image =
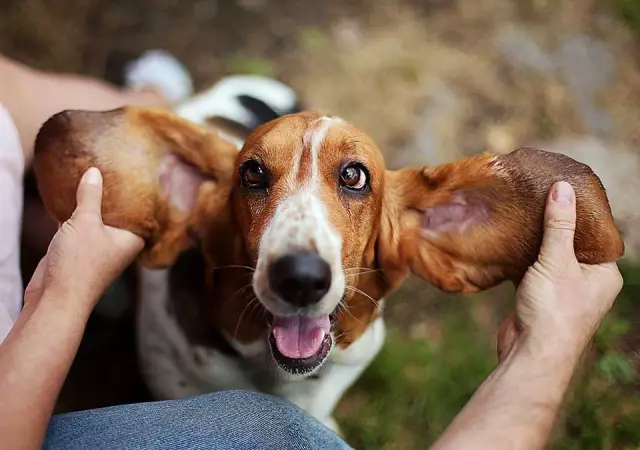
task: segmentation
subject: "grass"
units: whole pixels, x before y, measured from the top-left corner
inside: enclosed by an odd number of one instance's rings
[[[437,342],[413,339],[405,331],[395,328],[390,330],[385,347],[357,384],[353,387],[339,407],[337,417],[350,444],[359,449],[424,449],[441,433],[495,366],[496,360],[493,338],[480,330],[473,319],[470,300],[462,298],[462,307],[442,318],[443,332]],[[564,410],[554,432],[551,448],[557,450],[600,449],[623,450],[640,449],[640,393],[636,379],[636,365],[633,355],[625,351],[625,344],[635,330],[632,318],[640,312],[637,300],[640,296],[640,267],[622,266],[625,285],[617,302],[597,333],[593,347],[574,382]]]
[[[268,77],[274,77],[274,71],[272,62],[264,58],[243,56],[234,56],[236,57],[229,58],[225,61],[225,65],[227,73],[238,75],[258,75]]]
[[[390,330],[386,345],[379,356],[354,389],[349,399],[343,403],[339,420],[351,444],[360,449],[422,448],[438,436],[455,415],[469,399],[477,387],[493,368],[495,361],[488,340],[480,336],[473,325],[471,315],[465,311],[447,320],[447,328],[439,343],[411,339],[395,329]]]
[[[640,36],[640,0],[614,0],[613,4],[618,16],[639,38]]]

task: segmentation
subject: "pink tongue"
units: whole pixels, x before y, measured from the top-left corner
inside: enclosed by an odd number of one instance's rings
[[[275,316],[273,322],[273,332],[278,350],[286,357],[294,359],[305,359],[310,357],[317,353],[321,345],[326,334],[330,333],[330,321],[329,316],[318,317],[316,318],[296,316],[281,317]]]

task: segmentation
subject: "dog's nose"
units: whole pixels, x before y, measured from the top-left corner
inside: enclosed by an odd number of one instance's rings
[[[329,264],[315,253],[307,252],[302,252],[281,257],[272,263],[269,269],[269,280],[272,290],[285,301],[291,304],[302,307],[311,305],[320,301],[328,291],[331,285],[331,270]]]

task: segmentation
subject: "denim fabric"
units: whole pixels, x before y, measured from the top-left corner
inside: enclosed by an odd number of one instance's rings
[[[285,450],[350,449],[347,445],[334,433],[296,407],[277,398],[253,392],[227,391],[183,399],[118,406],[59,415],[52,418],[45,441],[44,448],[69,450],[86,449],[173,449],[250,450],[261,449]]]

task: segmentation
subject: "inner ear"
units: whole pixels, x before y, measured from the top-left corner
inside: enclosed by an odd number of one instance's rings
[[[579,262],[594,264],[618,260],[624,252],[624,246],[613,219],[604,187],[589,167],[563,155],[530,148],[524,148],[505,155],[485,154],[433,168],[406,169],[387,172],[379,259],[385,272],[404,276],[409,270],[445,291],[471,293],[491,287],[506,279],[518,280],[536,260],[542,239],[544,212],[549,190],[554,183],[561,180],[569,182],[575,190],[577,219],[574,243],[575,253]]]
[[[41,197],[46,208],[59,222],[69,219],[76,206],[76,191],[80,178],[88,168],[94,166],[101,170],[104,182],[102,211],[105,224],[131,231],[143,237],[147,244],[142,254],[142,262],[149,267],[165,267],[172,263],[180,252],[191,246],[189,231],[198,222],[202,222],[202,214],[216,214],[210,205],[224,206],[227,199],[237,150],[234,145],[220,137],[217,132],[182,119],[169,111],[143,108],[127,107],[105,112],[65,111],[52,117],[43,125],[36,139],[34,169]]]
[[[488,220],[490,216],[490,205],[488,201],[476,193],[460,191],[453,193],[449,201],[444,203],[432,206],[418,212],[422,214],[420,228],[423,233],[435,235],[439,233],[456,232],[464,232],[468,227]]]
[[[167,198],[171,206],[181,212],[189,212],[194,208],[197,199],[200,186],[208,177],[195,167],[173,153],[167,153],[162,159],[159,169],[159,181],[162,191]]]

